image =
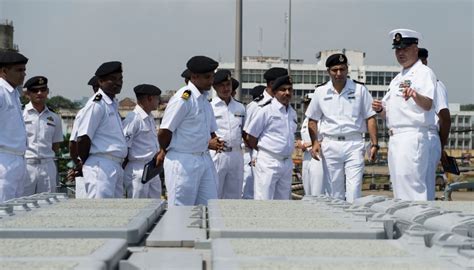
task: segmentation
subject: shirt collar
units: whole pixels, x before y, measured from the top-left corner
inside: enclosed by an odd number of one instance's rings
[[[192,91],[190,92],[197,98],[201,97],[200,96],[207,93],[206,91],[202,92],[204,93],[202,94],[201,93],[194,84],[190,81],[188,83],[188,89]],[[206,94],[205,96],[207,96]]]
[[[25,105],[24,110],[29,111],[33,110],[36,111],[37,111],[33,106],[31,102],[31,101]],[[49,112],[49,108],[45,105],[45,107],[43,111],[41,113],[44,113]],[[41,112],[37,112],[39,113]]]
[[[346,83],[344,87],[339,95],[341,95],[348,91],[349,90],[354,90],[355,88],[355,84],[352,80],[347,78],[346,81]],[[330,89],[334,94],[338,94],[333,85],[332,80],[330,82]]]
[[[115,99],[113,101],[107,94],[106,95],[104,91],[103,93],[103,90],[99,88],[99,89],[95,95],[99,94],[99,93],[101,94],[103,99],[107,104],[111,104],[114,103]]]
[[[137,104],[134,109],[134,112],[139,115],[142,120],[143,120],[150,116],[150,115],[145,112],[142,107]]]
[[[10,92],[12,92],[16,89],[14,88],[5,80],[6,79],[0,78],[0,85],[2,85]]]
[[[407,74],[417,69],[421,65],[423,65],[421,61],[421,60],[418,59],[417,62],[416,62],[410,67],[406,69],[402,68],[401,74]]]
[[[271,102],[273,107],[274,106],[277,109],[281,111],[287,111],[287,107],[286,107],[275,98],[273,98]]]
[[[218,96],[217,95],[214,99],[213,97],[213,102],[215,99],[215,103],[213,103],[217,105],[222,103],[224,105],[230,106],[231,104],[231,103],[235,102],[233,98],[231,97],[229,104],[226,104],[226,102]]]

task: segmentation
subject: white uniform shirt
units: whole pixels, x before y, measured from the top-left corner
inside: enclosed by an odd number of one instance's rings
[[[244,126],[244,130],[246,130],[252,118],[255,117],[256,112],[260,109],[262,105],[266,104],[267,102],[273,98],[265,89],[263,93],[263,98],[257,101],[253,101],[248,104],[246,108],[246,120]]]
[[[376,114],[372,109],[371,105],[373,99],[366,87],[362,84],[353,82],[353,80],[347,79],[345,85],[340,94],[335,90],[331,81],[328,82],[316,88],[312,99],[306,112],[306,116],[314,120],[318,121],[318,134],[332,136],[345,135],[353,133],[363,133],[367,131],[366,119]]]
[[[405,101],[402,93],[404,85],[408,85],[418,93],[423,95],[435,101],[436,77],[432,70],[428,67],[422,64],[419,59],[412,67],[399,73],[390,83],[389,90],[383,99],[384,107],[386,114],[387,128],[420,127],[430,127],[435,125],[435,116],[434,105],[430,111],[425,110],[416,104],[412,97]]]
[[[133,111],[127,115],[123,122],[123,130],[129,151],[128,152],[128,158],[130,161],[137,160],[149,161],[156,155],[159,150],[159,146],[157,136],[157,130],[153,115],[145,112],[142,107],[137,104]]]
[[[208,143],[211,137],[210,133],[217,131],[217,126],[212,108],[209,101],[207,100],[208,92],[206,91],[201,94],[197,88],[190,81],[188,85],[178,90],[174,96],[169,101],[165,110],[161,124],[159,129],[168,129],[173,133],[171,142],[167,150],[172,150],[185,153],[194,153],[203,152],[208,150]]]
[[[51,111],[45,106],[44,110],[40,113],[34,108],[31,102],[24,107],[23,116],[27,132],[27,141],[28,139],[27,149],[25,153],[25,158],[52,158],[56,155],[52,149],[52,143],[63,142],[63,137],[61,120],[59,116]]]
[[[226,146],[234,148],[240,148],[242,141],[242,135],[243,125],[245,121],[245,109],[244,105],[236,101],[232,97],[228,105],[223,100],[218,97],[212,99],[211,106],[212,106],[218,128],[215,134],[224,141],[226,142]]]
[[[69,136],[69,141],[73,141],[77,142],[77,134],[79,122],[81,121],[84,114],[84,108],[81,108],[77,113],[75,117],[71,131],[70,138]]]
[[[295,110],[290,106],[286,107],[275,99],[272,99],[270,104],[262,107],[258,111],[254,119],[252,119],[246,132],[254,137],[258,138],[258,147],[265,150],[284,157],[290,157],[294,149],[294,133],[296,132],[297,122],[297,118]]]
[[[0,118],[2,125],[0,132],[0,150],[15,152],[20,155],[24,153],[26,149],[27,140],[26,137],[26,132],[21,110],[21,106],[18,91],[2,78],[0,78]]]
[[[119,158],[125,158],[127,154],[127,146],[123,132],[121,120],[118,111],[118,105],[116,99],[112,100],[100,88],[99,91],[93,96],[89,100],[83,110],[83,116],[78,126],[77,136],[80,137],[86,135],[90,138],[91,142],[90,155],[97,154],[107,154]]]

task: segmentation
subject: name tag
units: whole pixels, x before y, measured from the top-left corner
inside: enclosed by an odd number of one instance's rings
[[[355,96],[348,96],[348,99],[355,99]]]
[[[325,100],[323,101],[332,100],[333,97],[331,95],[330,97],[326,97],[322,100]]]
[[[222,118],[224,116],[220,115],[216,115],[215,118],[218,119]]]
[[[49,123],[48,121],[47,125],[55,127],[56,125],[52,123]]]
[[[236,117],[244,118],[244,115],[238,114],[234,114],[235,118]]]

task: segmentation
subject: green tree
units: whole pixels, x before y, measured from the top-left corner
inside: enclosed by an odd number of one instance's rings
[[[60,108],[65,109],[78,109],[80,108],[80,104],[78,102],[74,102],[62,96],[58,95],[59,96],[54,96],[48,99],[46,103],[48,107],[49,107],[55,110]]]

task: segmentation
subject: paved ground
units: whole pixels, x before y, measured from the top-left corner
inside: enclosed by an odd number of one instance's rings
[[[455,201],[474,201],[474,192],[462,191],[457,191],[452,193],[452,200]],[[363,190],[362,192],[363,196],[372,195],[381,195],[390,197],[394,197],[392,191],[376,190]],[[443,192],[436,192],[436,197],[439,198],[443,197]]]

